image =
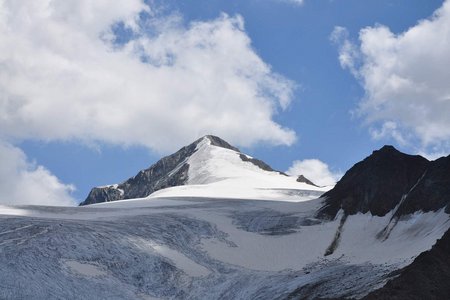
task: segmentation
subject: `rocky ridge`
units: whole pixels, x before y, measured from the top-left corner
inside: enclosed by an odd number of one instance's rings
[[[163,158],[148,168],[140,171],[137,175],[119,184],[97,187],[93,188],[85,200],[80,205],[84,205],[121,200],[146,197],[155,192],[170,187],[182,186],[188,184],[188,175],[190,167],[189,162],[189,158],[197,151],[199,144],[206,140],[209,145],[227,149],[237,154],[242,162],[250,163],[267,172],[275,172],[282,175],[287,176],[286,174],[274,170],[269,165],[262,161],[241,153],[240,150],[217,136],[207,135],[197,140],[191,144],[182,148],[173,154]]]
[[[373,216],[384,216],[394,210],[394,217],[400,217],[420,210],[424,212],[438,210],[445,207],[449,210],[450,196],[450,156],[444,157],[434,161],[429,161],[422,156],[405,154],[399,151],[392,146],[384,146],[380,150],[374,151],[371,155],[348,170],[342,178],[333,189],[322,195],[325,204],[320,211],[319,216],[330,219],[335,218],[339,210],[343,210],[346,215],[351,215],[370,212]]]

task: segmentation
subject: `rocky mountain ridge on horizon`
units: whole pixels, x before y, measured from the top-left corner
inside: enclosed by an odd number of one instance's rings
[[[411,155],[400,152],[392,146],[385,145],[349,169],[334,188],[322,195],[324,205],[318,213],[318,217],[326,219],[334,219],[340,209],[347,215],[370,212],[374,216],[383,216],[395,209],[394,218],[420,211],[435,211],[443,207],[450,212],[450,159],[450,155],[431,161],[419,155]],[[207,135],[184,147],[174,153],[161,159],[147,169],[142,170],[136,175],[119,184],[93,188],[86,199],[80,205],[84,205],[128,199],[145,197],[157,191],[170,187],[181,186],[187,184],[189,167],[187,159],[195,153],[200,142],[206,138],[211,145],[237,152],[242,162],[250,162],[265,171],[274,172],[287,176],[286,174],[274,170],[264,162],[241,153],[240,150],[217,136]],[[296,181],[317,187],[313,182],[303,176],[299,175]],[[424,201],[425,194],[428,200]]]

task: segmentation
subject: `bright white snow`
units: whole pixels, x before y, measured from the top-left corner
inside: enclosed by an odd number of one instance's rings
[[[260,297],[270,299],[308,284],[316,286],[305,299],[345,295],[360,297],[387,280],[387,274],[410,263],[417,255],[431,247],[450,226],[449,217],[444,211],[419,213],[402,218],[396,223],[387,239],[377,237],[391,221],[391,215],[380,217],[364,214],[349,216],[342,229],[340,242],[332,255],[324,256],[326,250],[332,242],[340,222],[340,215],[333,221],[318,220],[313,216],[321,204],[321,199],[300,202],[268,201],[184,197],[176,199],[162,198],[148,198],[111,202],[83,207],[60,207],[30,206],[18,208],[1,206],[0,215],[3,229],[0,233],[0,262],[7,261],[6,267],[12,268],[11,259],[17,251],[17,266],[4,272],[15,270],[14,280],[10,283],[13,287],[19,279],[29,283],[27,266],[31,265],[43,275],[36,281],[51,285],[46,274],[53,274],[53,279],[58,277],[78,292],[81,286],[86,287],[86,292],[104,299],[114,294],[135,300],[144,297],[177,298],[181,293],[192,299],[207,298],[215,299],[224,298],[243,299]],[[21,296],[26,298],[36,292],[30,285]],[[91,278],[93,290],[89,290],[83,278]],[[62,273],[60,260],[71,272]],[[14,288],[4,296],[16,296]],[[1,279],[9,282],[8,276]],[[21,259],[28,259],[24,265]]]
[[[167,197],[198,197],[215,198],[219,196],[223,198],[268,200],[297,201],[303,201],[317,198],[322,194],[332,188],[332,186],[322,187],[318,187],[302,183],[296,181],[296,177],[288,176],[275,172],[266,171],[248,161],[244,161],[239,157],[240,153],[232,150],[213,145],[207,136],[198,143],[196,152],[185,162],[189,164],[188,180],[185,186],[177,186],[160,190],[150,195],[150,198]]]

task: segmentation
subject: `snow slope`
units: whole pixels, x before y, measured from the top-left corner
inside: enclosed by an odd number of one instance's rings
[[[333,187],[318,187],[313,184],[308,184],[304,182],[297,182],[297,177],[291,177],[274,170],[265,163],[242,153],[238,149],[216,136],[207,135],[180,149],[176,152],[162,158],[148,168],[140,171],[134,176],[118,184],[94,187],[80,206],[106,202],[147,197],[181,197],[188,196],[214,198],[218,196],[225,198],[236,199],[274,200],[291,201],[301,201],[315,199]]]
[[[342,296],[359,298],[384,284],[392,272],[409,264],[420,253],[430,248],[450,226],[449,215],[443,211],[413,214],[400,218],[387,237],[378,235],[391,221],[391,216],[378,217],[368,214],[349,215],[342,225],[342,212],[332,221],[319,220],[314,217],[323,200],[318,199],[299,202],[265,201],[196,197],[164,198],[159,197],[118,201],[81,207],[46,207],[42,206],[0,207],[0,298],[67,299],[283,299],[291,297],[303,299],[329,298]],[[340,238],[333,253],[325,257],[326,251],[336,238],[336,232],[340,232]]]
[[[331,186],[323,187],[319,187],[296,181],[296,177],[288,176],[275,171],[269,171],[263,169],[251,162],[252,157],[233,150],[213,145],[208,137],[204,137],[197,145],[196,150],[184,163],[189,165],[187,181],[185,185],[167,188],[157,191],[150,195],[150,198],[171,197],[198,197],[215,198],[218,194],[222,198],[247,199],[269,200],[300,201],[315,199],[333,187]],[[239,156],[244,155],[249,161],[245,161]]]

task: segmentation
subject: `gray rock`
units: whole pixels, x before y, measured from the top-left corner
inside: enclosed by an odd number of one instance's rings
[[[208,135],[201,138],[189,145],[182,148],[175,153],[163,158],[148,168],[140,171],[137,175],[119,184],[102,187],[96,187],[92,189],[86,199],[80,205],[86,205],[105,202],[120,200],[146,197],[159,190],[170,187],[185,185],[188,179],[189,164],[187,162],[188,158],[195,153],[197,145],[205,138],[209,139],[211,145],[228,149],[237,152],[243,161],[252,163],[264,170],[269,171],[275,171],[268,165],[260,160],[248,157],[240,152],[238,148],[234,147],[227,142],[216,136]]]
[[[303,175],[299,175],[296,181],[299,182],[305,183],[311,185],[318,187],[318,186],[311,181]]]
[[[201,138],[193,143],[180,149],[175,153],[163,158],[145,170],[141,170],[138,174],[131,178],[116,186],[98,187],[93,188],[86,199],[80,205],[85,205],[104,202],[128,199],[145,197],[158,190],[173,186],[183,185],[187,182],[189,166],[186,161],[196,150],[197,145],[203,138]],[[225,142],[216,137],[212,138],[206,136],[205,138],[210,138],[212,144],[231,147]]]

